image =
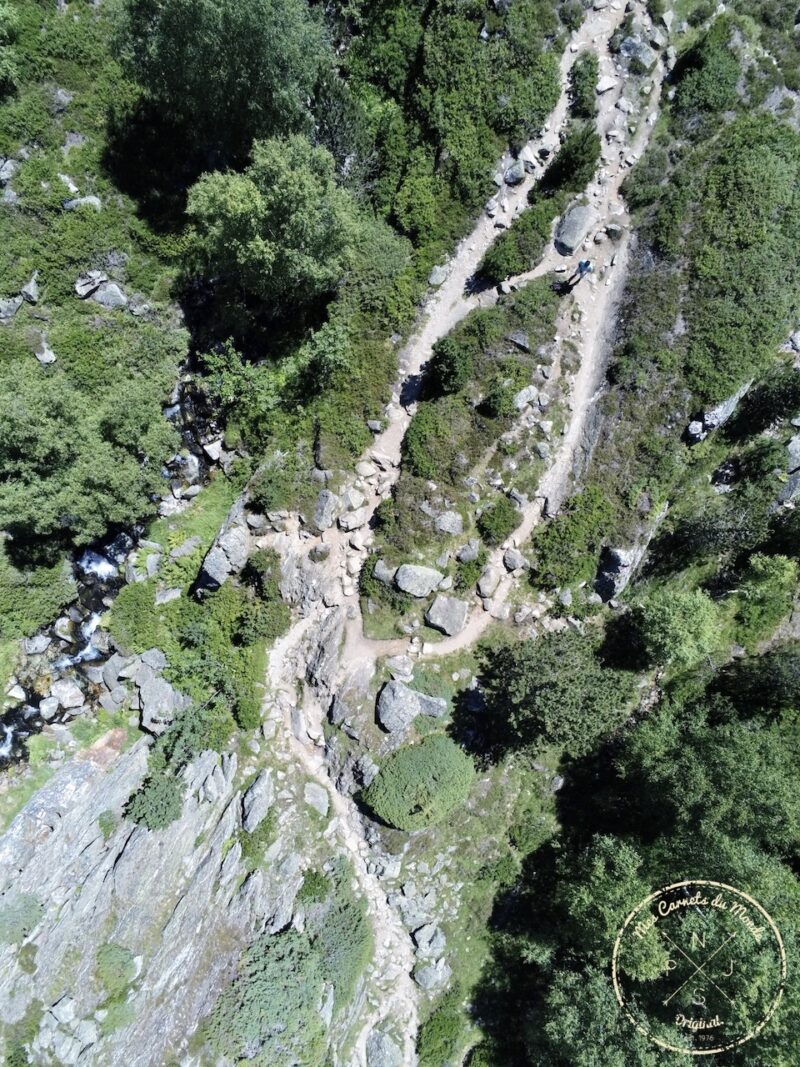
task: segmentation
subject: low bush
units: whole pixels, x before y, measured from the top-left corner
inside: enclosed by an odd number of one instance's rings
[[[136,974],[136,966],[133,954],[123,946],[109,942],[99,946],[96,955],[95,977],[107,996],[113,999],[123,994],[133,980]]]
[[[603,537],[614,515],[614,509],[603,492],[597,487],[589,486],[572,497],[558,515],[548,522],[538,527],[533,538],[533,557],[531,580],[535,585],[558,586],[590,578],[594,573]]]
[[[399,749],[387,758],[373,782],[364,792],[363,800],[379,819],[391,826],[408,831],[417,830],[441,821],[452,811],[467,800],[474,777],[474,766],[470,757],[451,740],[443,735],[431,735],[419,743]]]
[[[417,1049],[420,1067],[439,1067],[452,1061],[459,1049],[466,1022],[463,1010],[464,993],[459,984],[455,983],[447,992],[420,1028],[417,1040]]]
[[[719,621],[714,603],[701,591],[687,592],[666,588],[654,591],[636,610],[635,616],[638,633],[647,654],[653,662],[662,665],[673,664],[680,667],[689,667],[695,664],[712,650],[717,640]]]
[[[485,543],[490,546],[500,545],[513,531],[519,524],[522,517],[520,512],[508,497],[502,496],[494,503],[483,510],[477,521],[478,529]]]
[[[756,553],[750,559],[738,589],[737,619],[739,642],[752,651],[758,641],[769,637],[781,620],[787,616],[792,606],[798,579],[798,566],[796,562],[780,555],[772,556]]]

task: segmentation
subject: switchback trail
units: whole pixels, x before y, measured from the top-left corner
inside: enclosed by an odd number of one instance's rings
[[[404,1034],[404,1066],[416,1064],[414,1044],[418,1023],[417,992],[411,973],[415,961],[410,939],[378,876],[370,871],[362,817],[353,801],[333,788],[324,760],[323,731],[325,712],[316,694],[305,684],[308,644],[330,611],[343,611],[347,618],[339,675],[349,675],[360,666],[373,670],[378,658],[408,650],[409,640],[376,641],[364,638],[357,585],[358,570],[365,559],[369,536],[332,527],[319,539],[303,540],[295,528],[272,541],[280,553],[306,554],[319,540],[330,548],[323,566],[328,576],[342,582],[343,595],[335,607],[319,601],[273,646],[269,661],[267,713],[279,718],[277,744],[280,757],[326,788],[335,818],[331,834],[350,861],[368,905],[375,936],[375,953],[354,1051],[353,1067],[365,1067],[366,1036],[384,1019],[390,1019]],[[552,513],[568,493],[574,460],[585,432],[590,407],[604,376],[603,354],[627,264],[629,241],[627,225],[622,241],[593,246],[594,275],[577,287],[559,324],[559,335],[574,343],[581,364],[571,384],[571,415],[536,497],[523,509],[522,522],[511,538],[491,554],[490,562],[504,574],[487,612],[476,597],[467,626],[459,635],[422,648],[424,655],[439,656],[468,647],[480,637],[513,588],[513,578],[501,568],[504,548],[524,543],[543,516],[545,499]],[[364,496],[364,514],[370,518],[399,477],[402,443],[420,393],[421,374],[435,344],[476,307],[489,306],[498,298],[496,292],[469,295],[468,286],[486,252],[501,231],[494,220],[483,215],[469,236],[460,243],[449,263],[447,278],[426,303],[419,325],[399,356],[399,377],[386,413],[388,424],[358,465],[358,474],[347,481]],[[529,145],[535,160],[541,147],[555,148],[569,118],[569,72],[577,56],[586,49],[598,53],[601,78],[613,76],[616,86],[599,96],[598,128],[604,144],[601,165],[586,193],[601,223],[612,215],[627,223],[628,219],[618,193],[627,169],[643,150],[654,121],[662,73],[661,66],[652,74],[653,93],[631,143],[627,143],[629,117],[617,107],[624,88],[609,51],[609,39],[624,17],[623,4],[588,13],[584,24],[572,37],[560,62],[562,93],[543,134]],[[518,187],[501,189],[507,222],[525,208],[528,192],[542,174],[540,163]],[[564,266],[565,261],[551,245],[538,266],[513,282],[519,286]],[[647,24],[643,2],[634,2],[637,15]],[[579,312],[578,326],[573,325],[575,309]]]

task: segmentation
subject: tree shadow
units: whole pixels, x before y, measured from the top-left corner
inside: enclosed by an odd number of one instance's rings
[[[141,97],[136,103],[126,109],[112,109],[107,126],[107,142],[102,162],[121,191],[136,201],[141,216],[158,232],[176,232],[184,226],[186,196],[189,188],[203,172],[213,167],[213,162],[203,156],[194,148],[189,123],[169,115],[158,104]]]

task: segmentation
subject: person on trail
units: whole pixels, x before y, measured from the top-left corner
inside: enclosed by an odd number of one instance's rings
[[[567,285],[571,288],[574,288],[582,278],[593,271],[592,261],[586,260],[580,260],[576,269],[567,281]]]

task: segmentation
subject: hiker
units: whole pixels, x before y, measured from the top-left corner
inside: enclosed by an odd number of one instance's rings
[[[567,285],[571,288],[574,288],[583,277],[593,271],[592,262],[588,260],[580,260],[576,269],[567,281]]]

